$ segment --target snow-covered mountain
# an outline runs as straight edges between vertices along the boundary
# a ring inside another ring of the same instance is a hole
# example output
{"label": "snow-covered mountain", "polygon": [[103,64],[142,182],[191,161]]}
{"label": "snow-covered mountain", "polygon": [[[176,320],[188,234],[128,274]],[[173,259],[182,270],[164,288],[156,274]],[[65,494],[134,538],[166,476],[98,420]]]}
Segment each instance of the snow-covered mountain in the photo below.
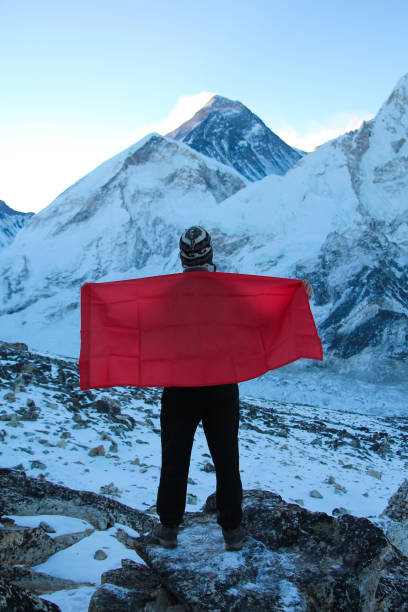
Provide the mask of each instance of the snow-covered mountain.
{"label": "snow-covered mountain", "polygon": [[266,126],[263,121],[240,102],[216,95],[199,111],[192,118],[170,133],[167,136],[184,142],[196,150],[229,166],[234,168],[250,181],[255,181],[261,179],[270,174],[283,175],[301,159],[302,155],[297,151],[288,145]]}
{"label": "snow-covered mountain", "polygon": [[0,338],[29,337],[33,346],[50,349],[54,348],[63,354],[77,354],[79,337],[79,289],[84,282],[121,279],[174,271],[179,263],[177,248],[181,229],[197,222],[197,218],[208,218],[224,199],[246,186],[245,181],[237,172],[196,152],[186,145],[152,134],[103,164],[65,191],[50,205],[35,216],[23,233],[19,234],[0,259]]}
{"label": "snow-covered mountain", "polygon": [[294,170],[284,177],[269,176],[229,199],[212,219],[214,227],[219,227],[228,218],[228,233],[247,237],[247,246],[234,256],[239,270],[282,276],[309,277],[315,289],[314,310],[327,351],[326,357],[347,359],[348,367],[354,368],[356,360],[366,373],[391,379],[395,376],[406,376],[408,323],[408,74],[399,82],[374,119],[362,125],[360,129],[333,140],[300,161]]}
{"label": "snow-covered mountain", "polygon": [[5,246],[11,243],[17,233],[32,216],[35,213],[25,213],[19,212],[7,206],[4,201],[0,200],[0,249]]}
{"label": "snow-covered mountain", "polygon": [[401,80],[375,118],[356,131],[337,138],[302,159],[290,172],[283,176],[271,175],[248,186],[236,171],[197,152],[182,142],[152,134],[102,165],[58,197],[52,204],[35,216],[3,253],[0,260],[0,339],[27,341],[32,347],[77,357],[79,349],[79,288],[84,282],[117,280],[179,271],[178,236],[189,224],[202,224],[212,233],[217,269],[224,271],[310,278],[316,292],[311,304],[326,351],[326,363],[344,371],[358,369],[359,373],[377,378],[406,380],[408,317],[408,75]]}

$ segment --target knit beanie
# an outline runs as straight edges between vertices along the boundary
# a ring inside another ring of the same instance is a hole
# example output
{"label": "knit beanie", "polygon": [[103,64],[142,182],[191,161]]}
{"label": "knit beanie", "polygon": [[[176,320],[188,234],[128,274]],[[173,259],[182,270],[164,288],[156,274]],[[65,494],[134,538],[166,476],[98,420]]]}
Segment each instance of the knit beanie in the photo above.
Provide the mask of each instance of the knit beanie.
{"label": "knit beanie", "polygon": [[183,267],[200,266],[208,263],[212,263],[213,255],[211,237],[205,229],[199,226],[192,226],[183,232],[180,238],[180,256]]}

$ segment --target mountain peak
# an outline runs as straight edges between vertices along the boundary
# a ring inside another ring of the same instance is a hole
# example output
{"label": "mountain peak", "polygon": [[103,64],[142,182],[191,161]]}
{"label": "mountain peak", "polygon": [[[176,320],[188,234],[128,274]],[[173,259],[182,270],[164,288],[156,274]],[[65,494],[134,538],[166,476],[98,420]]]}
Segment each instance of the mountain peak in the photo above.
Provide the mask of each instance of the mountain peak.
{"label": "mountain peak", "polygon": [[303,156],[285,143],[264,124],[262,120],[239,101],[234,101],[219,95],[215,95],[189,120],[166,136],[183,142],[199,152],[237,170],[243,176],[250,181],[255,181],[263,178],[269,174],[283,175]]}
{"label": "mountain peak", "polygon": [[245,110],[249,110],[241,102],[236,100],[232,100],[226,97],[216,94],[209,100],[201,110],[206,109],[211,109],[211,111],[233,109],[231,110],[236,110],[240,111]]}

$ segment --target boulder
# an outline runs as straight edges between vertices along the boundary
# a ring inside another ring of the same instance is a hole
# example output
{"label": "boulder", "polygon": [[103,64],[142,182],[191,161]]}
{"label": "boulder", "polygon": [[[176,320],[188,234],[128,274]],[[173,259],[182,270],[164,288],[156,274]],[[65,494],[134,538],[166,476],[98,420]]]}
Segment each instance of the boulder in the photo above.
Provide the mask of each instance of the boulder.
{"label": "boulder", "polygon": [[51,556],[57,552],[67,548],[91,534],[94,530],[90,529],[79,532],[66,534],[55,537],[49,537],[41,526],[33,528],[27,527],[11,526],[0,529],[0,565],[12,566],[18,564],[31,565],[35,565],[43,563]]}
{"label": "boulder", "polygon": [[408,561],[387,539],[382,531],[368,520],[345,514],[336,518],[323,513],[309,511],[295,504],[289,504],[272,492],[255,490],[244,492],[244,517],[243,522],[247,535],[243,549],[238,552],[226,552],[221,530],[216,522],[215,507],[215,496],[209,496],[202,513],[186,513],[184,530],[179,534],[179,547],[170,550],[159,547],[149,535],[134,539],[133,546],[166,587],[187,610],[202,611],[226,610],[259,612],[318,610],[322,612],[347,611],[376,612],[382,610],[408,611]]}
{"label": "boulder", "polygon": [[61,612],[60,608],[55,604],[43,599],[39,598],[33,594],[26,591],[15,585],[11,584],[0,576],[0,612]]}
{"label": "boulder", "polygon": [[159,581],[154,572],[146,566],[124,558],[121,569],[111,570],[103,574],[101,579],[102,585],[94,592],[89,605],[89,612],[143,612],[146,604],[153,599],[159,586]]}
{"label": "boulder", "polygon": [[0,507],[0,513],[7,514],[27,515],[44,514],[59,514],[82,519],[88,521],[97,529],[106,529],[117,522],[128,526],[143,534],[152,529],[156,521],[144,513],[112,499],[87,491],[79,491],[41,479],[27,477],[24,472],[6,468],[0,468],[0,488],[1,492]]}
{"label": "boulder", "polygon": [[405,479],[389,500],[386,508],[381,516],[388,518],[386,526],[386,532],[387,536],[394,546],[396,546],[404,555],[408,557],[408,479]]}

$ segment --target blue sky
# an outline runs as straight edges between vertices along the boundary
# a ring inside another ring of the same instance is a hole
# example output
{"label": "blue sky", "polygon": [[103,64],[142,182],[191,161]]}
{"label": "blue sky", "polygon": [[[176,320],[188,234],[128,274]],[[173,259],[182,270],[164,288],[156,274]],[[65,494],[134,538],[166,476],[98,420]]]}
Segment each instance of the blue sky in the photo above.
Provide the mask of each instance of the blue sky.
{"label": "blue sky", "polygon": [[250,0],[209,0],[205,2],[150,0],[72,0],[65,2],[46,0],[0,0],[0,81],[1,87],[0,198],[15,209],[38,211],[71,184],[100,163],[153,130],[165,133],[190,117],[214,92],[243,102],[291,145],[311,150],[326,140],[355,127],[375,114],[401,76],[408,72],[407,0]]}

